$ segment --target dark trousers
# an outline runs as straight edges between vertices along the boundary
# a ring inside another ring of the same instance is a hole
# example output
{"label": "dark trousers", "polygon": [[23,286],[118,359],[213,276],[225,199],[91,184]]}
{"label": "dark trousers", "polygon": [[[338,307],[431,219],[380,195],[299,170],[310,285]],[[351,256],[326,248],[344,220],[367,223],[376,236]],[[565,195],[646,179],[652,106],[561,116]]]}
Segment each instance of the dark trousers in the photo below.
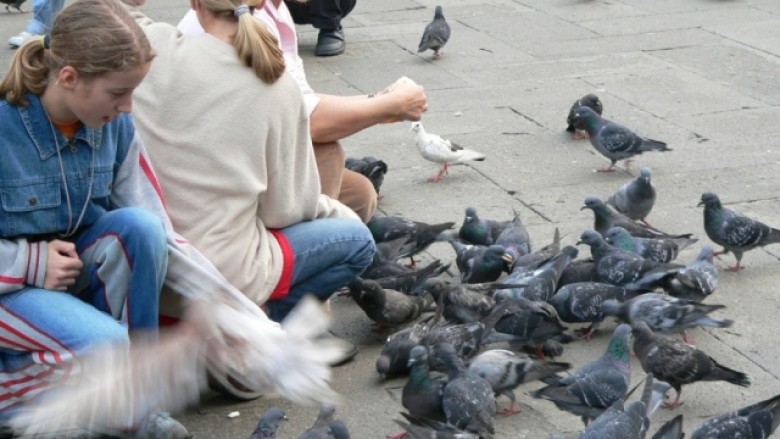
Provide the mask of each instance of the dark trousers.
{"label": "dark trousers", "polygon": [[341,28],[341,19],[348,15],[354,8],[357,0],[310,0],[305,3],[289,0],[284,0],[291,13],[293,19],[296,24],[310,24],[317,29],[326,30],[335,30]]}

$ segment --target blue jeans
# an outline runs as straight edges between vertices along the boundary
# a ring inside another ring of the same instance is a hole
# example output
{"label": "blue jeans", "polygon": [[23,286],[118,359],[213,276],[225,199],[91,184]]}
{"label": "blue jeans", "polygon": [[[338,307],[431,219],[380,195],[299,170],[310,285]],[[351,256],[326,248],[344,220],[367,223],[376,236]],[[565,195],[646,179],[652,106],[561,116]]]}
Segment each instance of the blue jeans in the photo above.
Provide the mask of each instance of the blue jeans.
{"label": "blue jeans", "polygon": [[68,292],[47,290],[30,286],[15,292],[0,295],[0,411],[12,408],[18,403],[26,401],[61,383],[71,375],[80,373],[77,359],[98,345],[109,343],[129,344],[127,327],[148,329],[150,334],[156,334],[160,291],[167,267],[167,246],[163,226],[159,218],[141,208],[124,208],[109,212],[79,234],[75,240],[77,249],[84,266],[75,286]]}
{"label": "blue jeans", "polygon": [[266,301],[267,313],[273,321],[281,321],[306,294],[311,294],[324,302],[336,291],[358,276],[372,262],[376,249],[372,235],[366,226],[360,221],[343,219],[320,219],[300,223],[281,230],[291,246],[295,257],[292,284],[289,295],[282,299]]}
{"label": "blue jeans", "polygon": [[33,5],[33,16],[30,20],[26,29],[27,32],[36,35],[44,35],[50,32],[55,18],[64,5],[64,0],[34,0]]}

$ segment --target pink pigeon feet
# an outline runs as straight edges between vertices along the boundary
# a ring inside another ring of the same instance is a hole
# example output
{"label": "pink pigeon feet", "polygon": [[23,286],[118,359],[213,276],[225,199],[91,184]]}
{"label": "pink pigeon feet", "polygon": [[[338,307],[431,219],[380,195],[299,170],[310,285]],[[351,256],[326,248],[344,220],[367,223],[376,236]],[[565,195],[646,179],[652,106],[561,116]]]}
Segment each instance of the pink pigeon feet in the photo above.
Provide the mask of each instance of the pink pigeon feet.
{"label": "pink pigeon feet", "polygon": [[512,400],[510,407],[499,412],[501,415],[505,416],[509,416],[513,415],[517,413],[521,413],[523,411],[516,405],[516,401]]}
{"label": "pink pigeon feet", "polygon": [[442,175],[448,174],[449,163],[445,162],[444,165],[436,175],[429,178],[428,179],[429,182],[438,182],[444,176]]}

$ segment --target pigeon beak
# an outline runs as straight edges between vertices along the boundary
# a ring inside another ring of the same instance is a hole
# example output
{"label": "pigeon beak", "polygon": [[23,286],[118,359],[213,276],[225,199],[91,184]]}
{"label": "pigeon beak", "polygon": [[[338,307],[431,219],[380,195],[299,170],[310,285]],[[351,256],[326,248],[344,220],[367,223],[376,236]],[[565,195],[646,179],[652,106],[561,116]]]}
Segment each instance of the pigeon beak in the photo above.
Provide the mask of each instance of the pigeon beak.
{"label": "pigeon beak", "polygon": [[514,259],[512,255],[508,253],[504,253],[501,257],[504,261],[511,265],[512,264]]}
{"label": "pigeon beak", "polygon": [[700,201],[697,205],[697,207],[705,206],[704,205],[704,201]]}
{"label": "pigeon beak", "polygon": [[578,240],[575,245],[576,246],[583,244],[583,241],[582,240]]}
{"label": "pigeon beak", "polygon": [[586,205],[582,205],[580,209],[580,211],[581,211],[588,208]]}

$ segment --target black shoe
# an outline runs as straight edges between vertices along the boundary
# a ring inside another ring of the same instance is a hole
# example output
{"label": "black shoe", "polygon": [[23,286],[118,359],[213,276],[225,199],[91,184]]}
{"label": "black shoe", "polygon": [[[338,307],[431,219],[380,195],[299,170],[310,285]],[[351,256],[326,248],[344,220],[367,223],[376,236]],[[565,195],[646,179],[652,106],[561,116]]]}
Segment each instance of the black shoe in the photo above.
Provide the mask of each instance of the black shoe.
{"label": "black shoe", "polygon": [[346,46],[343,29],[339,29],[335,30],[320,30],[317,43],[315,50],[315,56],[332,56],[344,53]]}
{"label": "black shoe", "polygon": [[323,338],[327,338],[336,342],[342,347],[343,355],[328,364],[332,367],[337,367],[345,364],[353,360],[356,356],[358,352],[357,346],[353,343],[347,340],[337,336],[330,330],[321,336]]}

